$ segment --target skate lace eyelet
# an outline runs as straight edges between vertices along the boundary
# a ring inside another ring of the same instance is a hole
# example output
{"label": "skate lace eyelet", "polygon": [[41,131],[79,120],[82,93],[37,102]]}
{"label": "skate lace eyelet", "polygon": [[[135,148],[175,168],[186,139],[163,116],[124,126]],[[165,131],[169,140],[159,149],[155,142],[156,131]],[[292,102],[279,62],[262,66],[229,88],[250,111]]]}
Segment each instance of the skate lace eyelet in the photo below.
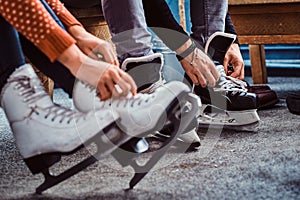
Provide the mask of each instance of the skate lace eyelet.
{"label": "skate lace eyelet", "polygon": [[50,120],[53,122],[56,120],[53,118]]}
{"label": "skate lace eyelet", "polygon": [[49,117],[47,115],[43,117],[46,119]]}

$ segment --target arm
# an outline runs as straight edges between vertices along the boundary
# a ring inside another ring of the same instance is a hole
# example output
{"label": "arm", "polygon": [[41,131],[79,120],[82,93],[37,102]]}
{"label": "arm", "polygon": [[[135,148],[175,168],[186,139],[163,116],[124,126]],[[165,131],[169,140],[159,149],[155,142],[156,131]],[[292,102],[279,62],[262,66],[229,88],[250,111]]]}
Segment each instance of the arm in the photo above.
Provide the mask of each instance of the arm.
{"label": "arm", "polygon": [[[24,1],[12,0],[0,0],[0,12],[5,19],[23,35],[36,46],[52,61],[58,60],[68,68],[74,76],[96,87],[101,93],[101,99],[105,99],[110,98],[112,94],[118,95],[126,95],[130,90],[134,95],[136,92],[136,87],[130,76],[122,71],[117,67],[108,63],[95,60],[88,57],[75,45],[76,40],[58,25],[56,23],[49,14],[39,0]],[[114,87],[116,83],[122,88],[123,93],[119,94]]]}
{"label": "arm", "polygon": [[[238,37],[230,47],[227,52],[225,56],[223,65],[224,65],[225,70],[226,74],[239,79],[243,80],[244,78],[244,62],[240,51]],[[227,13],[225,21],[225,32],[230,33],[237,35],[236,31],[233,24],[229,13]],[[233,68],[233,71],[229,71],[227,66],[230,64]]]}
{"label": "arm", "polygon": [[94,59],[104,59],[105,61],[115,65],[120,65],[116,57],[112,47],[109,43],[96,37],[85,30],[82,25],[65,7],[60,1],[56,0],[46,0],[48,4],[65,26],[68,31],[76,41],[79,48],[87,55]]}
{"label": "arm", "polygon": [[[175,51],[177,55],[179,55],[186,51],[191,45],[192,41],[189,36],[177,22],[174,18],[170,9],[165,0],[158,0],[154,1],[150,0],[143,0],[143,4],[147,23],[151,28],[162,40],[171,50]],[[183,59],[180,62],[183,68],[196,86],[200,84],[204,87],[207,85],[214,86],[219,75],[212,61],[203,51],[196,47]]]}

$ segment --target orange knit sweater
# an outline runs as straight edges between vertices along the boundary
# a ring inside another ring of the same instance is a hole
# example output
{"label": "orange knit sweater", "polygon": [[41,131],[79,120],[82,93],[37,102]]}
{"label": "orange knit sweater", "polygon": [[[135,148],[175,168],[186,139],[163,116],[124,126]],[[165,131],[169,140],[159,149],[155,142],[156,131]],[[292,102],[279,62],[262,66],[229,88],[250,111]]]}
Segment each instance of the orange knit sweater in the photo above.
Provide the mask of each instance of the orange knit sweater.
{"label": "orange knit sweater", "polygon": [[[53,62],[60,55],[69,47],[76,42],[70,34],[69,34],[58,25],[47,11],[39,0],[0,0],[0,12],[3,17],[14,27],[23,35],[28,39],[35,45]],[[67,28],[74,25],[81,25],[69,12],[59,0],[46,0],[49,5],[55,13]]]}

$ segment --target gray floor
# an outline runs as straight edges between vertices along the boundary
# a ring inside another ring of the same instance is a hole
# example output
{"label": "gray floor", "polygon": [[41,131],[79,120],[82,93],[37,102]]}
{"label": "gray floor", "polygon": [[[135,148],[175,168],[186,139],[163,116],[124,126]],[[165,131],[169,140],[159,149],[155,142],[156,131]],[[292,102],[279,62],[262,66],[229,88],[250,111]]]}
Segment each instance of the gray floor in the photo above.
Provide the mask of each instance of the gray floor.
{"label": "gray floor", "polygon": [[[259,111],[261,122],[256,132],[240,132],[226,131],[210,134],[201,129],[199,133],[202,140],[202,146],[199,151],[191,153],[169,153],[157,167],[152,171],[131,191],[125,191],[132,176],[132,171],[128,168],[123,169],[110,157],[100,161],[68,180],[48,190],[41,196],[34,195],[35,187],[42,183],[43,179],[41,175],[32,175],[25,165],[16,148],[12,134],[2,111],[0,113],[1,126],[0,143],[0,199],[300,199],[300,116],[290,114],[286,107],[285,98],[289,91],[300,90],[300,78],[276,78],[269,78],[269,84],[278,94],[281,100],[275,108],[267,110]],[[63,159],[53,170],[58,172],[76,163],[87,155],[86,151],[81,151],[74,155]],[[55,100],[70,107],[70,102],[60,90],[55,90]]]}

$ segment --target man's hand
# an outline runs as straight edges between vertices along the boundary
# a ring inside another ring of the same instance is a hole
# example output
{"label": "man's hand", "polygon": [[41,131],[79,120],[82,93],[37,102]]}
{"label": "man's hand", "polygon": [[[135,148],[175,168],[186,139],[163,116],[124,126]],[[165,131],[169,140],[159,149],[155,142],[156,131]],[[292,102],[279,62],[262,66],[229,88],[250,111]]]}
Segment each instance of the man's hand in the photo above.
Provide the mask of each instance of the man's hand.
{"label": "man's hand", "polygon": [[[235,43],[231,45],[227,52],[225,56],[224,63],[223,63],[225,70],[226,74],[231,76],[232,77],[242,80],[244,79],[244,62],[241,54],[240,49],[238,44]],[[230,65],[233,67],[233,71],[228,70],[228,66]]]}
{"label": "man's hand", "polygon": [[[201,50],[197,48],[185,58],[182,60],[180,62],[183,68],[187,74],[191,79],[195,85],[202,85],[200,86],[205,87],[208,85],[211,87],[215,86],[216,82],[219,78],[219,74],[214,64],[210,58]],[[180,54],[192,44],[191,40],[189,40],[176,51],[177,54]]]}

